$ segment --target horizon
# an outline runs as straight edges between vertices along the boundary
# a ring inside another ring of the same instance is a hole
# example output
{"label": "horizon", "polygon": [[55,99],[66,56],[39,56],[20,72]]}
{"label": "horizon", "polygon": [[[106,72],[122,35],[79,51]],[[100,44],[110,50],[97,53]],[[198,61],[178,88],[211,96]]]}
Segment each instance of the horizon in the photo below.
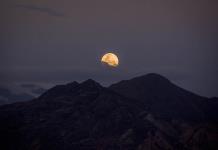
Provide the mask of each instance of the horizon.
{"label": "horizon", "polygon": [[[0,7],[3,13],[0,14],[2,21],[0,40],[0,83],[6,83],[10,84],[15,83],[29,82],[47,84],[56,84],[60,82],[67,82],[73,80],[83,80],[87,78],[92,78],[104,84],[112,83],[122,79],[127,79],[142,74],[153,72],[161,74],[185,88],[204,96],[218,96],[218,63],[217,54],[218,24],[217,1],[211,0],[194,0],[188,1],[170,0],[166,2],[157,0],[147,1],[134,1],[114,0],[108,1],[94,0],[90,2],[77,0],[71,1],[59,1],[53,2],[48,0],[38,1],[22,1],[14,0],[12,1],[5,1]],[[101,57],[108,52],[113,52],[119,57],[120,63],[118,67],[112,70],[101,66]]]}
{"label": "horizon", "polygon": [[[75,82],[79,84],[80,84],[87,81],[88,80],[92,80],[96,82],[102,86],[103,87],[107,88],[114,84],[116,84],[122,81],[128,81],[137,78],[143,77],[149,75],[156,75],[162,77],[167,80],[174,85],[179,87],[196,95],[208,98],[217,98],[218,96],[212,96],[202,95],[194,91],[191,90],[193,89],[188,89],[171,80],[167,77],[163,75],[156,73],[146,73],[148,74],[143,74],[135,76],[130,77],[125,79],[118,80],[111,83],[103,83],[97,79],[90,78],[78,80],[65,81],[61,81],[56,84],[48,83],[47,84],[45,83],[34,82],[18,83],[10,85],[0,85],[0,87],[5,88],[9,89],[7,90],[12,90],[11,92],[14,92],[18,94],[23,92],[21,89],[20,92],[16,91],[17,89],[16,87],[14,91],[10,88],[14,85],[18,86],[29,85],[38,86],[42,88],[46,89],[46,91],[56,86],[61,85],[66,85]],[[39,96],[38,94],[37,98]]]}

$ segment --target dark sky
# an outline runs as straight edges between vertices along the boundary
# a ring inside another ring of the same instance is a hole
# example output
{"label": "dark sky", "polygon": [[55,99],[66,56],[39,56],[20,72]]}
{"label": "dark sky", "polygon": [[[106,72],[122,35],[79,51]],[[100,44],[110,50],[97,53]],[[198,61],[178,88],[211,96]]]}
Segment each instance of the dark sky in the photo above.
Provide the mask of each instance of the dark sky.
{"label": "dark sky", "polygon": [[[88,78],[93,78],[104,85],[108,85],[122,79],[126,79],[152,72],[159,73],[165,76],[175,83],[182,87],[204,96],[218,96],[218,54],[218,0],[2,0],[0,7],[0,17],[1,21],[0,28],[0,82],[14,83],[15,82],[32,82],[54,84],[58,83],[84,80]],[[120,67],[113,69],[109,69],[101,65],[100,58],[107,51],[116,53],[120,59]]]}

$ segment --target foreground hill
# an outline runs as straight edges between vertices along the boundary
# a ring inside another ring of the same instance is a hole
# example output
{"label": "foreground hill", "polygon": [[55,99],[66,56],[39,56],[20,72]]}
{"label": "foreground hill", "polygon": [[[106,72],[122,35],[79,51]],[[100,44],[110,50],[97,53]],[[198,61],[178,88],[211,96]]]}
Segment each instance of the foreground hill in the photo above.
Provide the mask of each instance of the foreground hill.
{"label": "foreground hill", "polygon": [[151,112],[163,118],[168,119],[180,119],[194,121],[213,120],[211,119],[218,120],[218,113],[213,111],[218,109],[218,101],[214,99],[210,99],[203,97],[197,95],[181,88],[177,86],[164,77],[157,74],[152,73],[146,75],[134,78],[130,80],[125,80],[115,84],[111,85],[109,88],[114,91],[125,96],[142,102],[147,109]]}
{"label": "foreground hill", "polygon": [[216,99],[211,100],[191,93],[178,87],[162,76],[155,74],[150,74],[118,83],[106,88],[94,81],[90,79],[81,83],[74,82],[69,84],[56,86],[43,94],[38,98],[31,101],[6,105],[0,107],[0,149],[9,150],[93,150],[162,150],[166,149],[197,150],[212,150],[218,148],[218,126],[216,118],[217,109],[217,104]]}

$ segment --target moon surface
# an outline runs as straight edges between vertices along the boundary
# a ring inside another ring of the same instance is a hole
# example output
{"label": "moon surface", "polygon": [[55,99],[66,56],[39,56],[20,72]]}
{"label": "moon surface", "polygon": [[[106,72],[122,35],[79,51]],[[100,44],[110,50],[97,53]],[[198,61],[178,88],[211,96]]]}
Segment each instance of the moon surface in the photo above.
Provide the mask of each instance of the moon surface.
{"label": "moon surface", "polygon": [[117,67],[119,64],[119,60],[117,56],[118,55],[116,55],[113,53],[107,53],[103,55],[101,59],[102,64],[103,63],[107,63],[106,64],[113,67]]}

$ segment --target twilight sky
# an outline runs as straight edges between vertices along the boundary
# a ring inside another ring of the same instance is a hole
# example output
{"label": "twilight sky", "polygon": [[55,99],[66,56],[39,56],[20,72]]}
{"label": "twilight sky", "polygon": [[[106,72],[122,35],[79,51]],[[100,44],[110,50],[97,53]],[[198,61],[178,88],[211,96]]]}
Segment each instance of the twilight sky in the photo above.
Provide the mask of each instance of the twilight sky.
{"label": "twilight sky", "polygon": [[[117,81],[130,78],[152,72],[161,74],[165,76],[175,83],[184,88],[204,96],[218,96],[218,51],[218,0],[100,0],[2,0],[0,7],[0,17],[1,21],[0,28],[0,82],[13,83],[23,83],[30,82],[48,84],[53,84],[70,82],[75,80],[80,81],[92,78],[104,85],[108,85]],[[106,52],[115,52],[120,58],[120,66],[115,69],[109,69],[102,66],[100,62],[100,57]]]}

